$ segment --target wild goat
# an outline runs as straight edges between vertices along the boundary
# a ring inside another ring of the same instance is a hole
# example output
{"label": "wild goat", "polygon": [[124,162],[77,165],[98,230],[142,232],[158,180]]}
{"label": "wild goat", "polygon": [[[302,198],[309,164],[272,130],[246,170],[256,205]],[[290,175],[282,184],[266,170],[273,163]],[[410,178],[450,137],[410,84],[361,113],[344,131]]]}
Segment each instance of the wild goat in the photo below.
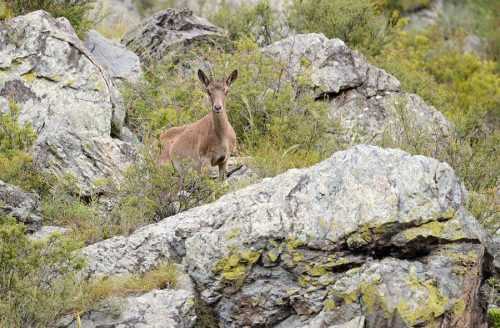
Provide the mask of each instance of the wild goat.
{"label": "wild goat", "polygon": [[225,98],[229,91],[231,84],[237,79],[238,71],[234,70],[228,77],[222,80],[210,80],[202,70],[198,70],[198,77],[203,84],[210,99],[212,108],[211,112],[199,120],[193,123],[178,127],[171,128],[160,134],[160,142],[162,149],[160,156],[159,163],[163,164],[171,162],[182,178],[188,168],[193,168],[200,172],[209,164],[213,166],[218,166],[219,170],[219,177],[222,181],[226,177],[227,163],[230,154],[235,150],[236,142],[236,134],[228,119],[225,107]]}

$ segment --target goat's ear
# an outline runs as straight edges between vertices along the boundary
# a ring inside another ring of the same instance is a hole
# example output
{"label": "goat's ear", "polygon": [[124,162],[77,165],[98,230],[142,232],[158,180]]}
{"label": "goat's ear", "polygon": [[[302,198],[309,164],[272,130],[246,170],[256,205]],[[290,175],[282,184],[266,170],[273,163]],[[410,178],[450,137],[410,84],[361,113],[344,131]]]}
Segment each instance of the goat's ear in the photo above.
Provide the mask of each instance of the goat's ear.
{"label": "goat's ear", "polygon": [[237,79],[238,75],[238,70],[234,70],[229,76],[226,80],[226,85],[229,86]]}
{"label": "goat's ear", "polygon": [[198,74],[199,80],[204,84],[205,88],[206,86],[207,88],[210,83],[210,81],[204,72],[200,69],[198,70]]}

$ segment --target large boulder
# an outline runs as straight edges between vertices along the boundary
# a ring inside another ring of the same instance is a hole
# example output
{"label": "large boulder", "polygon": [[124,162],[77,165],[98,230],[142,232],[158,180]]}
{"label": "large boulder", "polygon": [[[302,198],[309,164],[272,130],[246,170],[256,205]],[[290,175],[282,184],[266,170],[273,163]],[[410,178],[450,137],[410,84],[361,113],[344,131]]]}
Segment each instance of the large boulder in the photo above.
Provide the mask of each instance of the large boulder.
{"label": "large boulder", "polygon": [[191,10],[185,9],[167,9],[156,14],[146,19],[138,26],[125,35],[122,41],[128,48],[138,54],[141,59],[144,63],[153,63],[161,60],[166,54],[179,51],[182,52],[197,45],[206,44],[218,44],[225,40],[222,30],[214,25],[204,18],[195,16]]}
{"label": "large boulder", "polygon": [[465,209],[466,191],[449,165],[427,157],[410,155],[398,150],[362,145],[337,153],[330,158],[308,169],[295,169],[222,197],[214,203],[193,209],[140,229],[128,237],[117,237],[86,247],[83,252],[88,261],[87,277],[147,271],[167,259],[181,261],[192,280],[203,301],[211,305],[221,327],[265,326],[270,327],[485,327],[485,310],[479,291],[488,273],[488,263],[491,259],[485,251],[486,236],[476,221]]}
{"label": "large boulder", "polygon": [[439,111],[425,103],[419,96],[402,92],[399,81],[394,77],[383,70],[369,64],[363,56],[347,47],[344,42],[338,39],[329,39],[321,34],[302,34],[289,37],[264,48],[263,52],[286,63],[286,70],[289,79],[293,79],[307,70],[311,75],[311,79],[315,89],[314,94],[317,99],[329,101],[330,115],[333,120],[339,121],[345,132],[341,137],[350,143],[376,143],[388,138],[397,143],[403,134],[402,129],[418,131],[419,137],[437,144],[451,135],[451,125]]}
{"label": "large boulder", "polygon": [[[59,326],[63,327],[74,328],[82,327],[87,328],[112,327],[162,328],[167,327],[189,328],[194,326],[196,321],[195,304],[195,299],[193,294],[185,290],[175,290],[167,289],[165,290],[154,290],[142,295],[133,295],[123,298],[117,298],[110,300],[100,307],[98,311],[93,311],[86,314],[81,317],[79,326],[73,319],[70,323],[66,322],[62,322]],[[117,314],[117,307],[119,310]]]}
{"label": "large boulder", "polygon": [[6,103],[7,99],[15,101],[20,108],[20,121],[31,123],[38,136],[33,151],[35,164],[40,168],[56,175],[71,174],[77,177],[83,192],[89,192],[93,181],[104,178],[118,178],[122,170],[134,160],[136,150],[129,144],[118,139],[122,133],[125,116],[125,110],[119,93],[105,70],[100,66],[78,38],[70,24],[65,18],[55,19],[43,11],[37,11],[26,15],[17,17],[5,22],[0,22],[0,103]]}
{"label": "large boulder", "polygon": [[40,198],[37,194],[25,192],[18,187],[5,183],[0,180],[0,214],[14,217],[19,222],[25,224],[27,232],[34,232],[40,229],[42,223],[42,219],[40,211]]}
{"label": "large boulder", "polygon": [[107,70],[110,76],[118,83],[124,81],[133,83],[138,81],[142,73],[142,70],[139,57],[134,53],[121,44],[103,37],[99,32],[92,30],[87,33],[84,43],[86,47],[93,55],[97,63]]}

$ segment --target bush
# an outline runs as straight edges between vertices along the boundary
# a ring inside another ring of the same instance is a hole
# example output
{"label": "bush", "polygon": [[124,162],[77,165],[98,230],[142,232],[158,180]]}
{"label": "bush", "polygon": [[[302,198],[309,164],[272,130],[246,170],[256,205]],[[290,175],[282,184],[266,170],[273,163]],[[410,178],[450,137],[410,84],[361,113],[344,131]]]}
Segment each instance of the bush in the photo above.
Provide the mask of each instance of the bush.
{"label": "bush", "polygon": [[180,181],[178,176],[171,165],[159,166],[157,162],[158,154],[151,146],[143,152],[143,160],[127,170],[124,181],[117,188],[115,192],[117,203],[110,216],[111,234],[127,234],[132,232],[140,226],[160,220],[164,218],[217,199],[223,194],[225,187],[208,177],[200,176],[191,171],[184,179],[183,186],[179,185]]}
{"label": "bush", "polygon": [[[239,72],[238,79],[231,88],[226,104],[230,121],[238,137],[238,149],[240,153],[257,157],[257,162],[265,175],[278,173],[295,166],[305,166],[310,165],[330,154],[334,147],[325,134],[328,127],[327,110],[325,103],[315,101],[311,95],[305,95],[309,81],[305,76],[291,82],[285,80],[285,65],[263,55],[254,40],[245,38],[238,41],[234,54],[221,53],[211,49],[204,49],[192,56],[210,63],[213,72],[217,72],[218,78],[228,74],[230,70],[237,68]],[[137,86],[130,87],[125,91],[130,123],[140,134],[156,136],[164,129],[192,122],[206,114],[208,106],[205,96],[195,71],[186,72],[186,67],[192,64],[185,63],[178,65],[174,61],[168,60],[147,74],[145,80]]]}
{"label": "bush", "polygon": [[57,318],[64,314],[73,312],[78,304],[82,286],[78,280],[75,273],[83,267],[83,261],[73,253],[80,245],[55,234],[46,241],[30,241],[26,236],[23,225],[18,224],[12,219],[0,217],[0,295],[0,327],[47,327],[53,324]]}
{"label": "bush", "polygon": [[359,49],[366,54],[376,54],[389,40],[393,30],[396,26],[397,20],[385,17],[383,13],[383,7],[375,1],[357,0],[293,0],[288,17],[288,22],[290,27],[301,33],[323,33],[329,38],[340,38],[352,47]]}
{"label": "bush", "polygon": [[[16,16],[23,15],[36,10],[45,10],[55,17],[64,17],[68,19],[77,33],[81,36],[89,29],[91,28],[94,22],[89,18],[88,13],[92,8],[95,0],[6,0],[6,6],[4,5],[5,16]],[[0,12],[2,11],[0,5]]]}
{"label": "bush", "polygon": [[414,11],[420,9],[427,8],[431,5],[431,0],[387,0],[386,7],[390,9],[397,10],[405,12],[409,12]]}
{"label": "bush", "polygon": [[14,102],[10,102],[9,109],[6,113],[0,113],[0,180],[12,184],[17,185],[26,190],[44,190],[46,187],[46,178],[37,172],[33,165],[32,159],[29,152],[36,138],[36,134],[29,123],[23,124],[19,124],[19,108]]}
{"label": "bush", "polygon": [[255,5],[244,3],[238,6],[223,3],[221,7],[210,19],[212,22],[228,31],[231,39],[236,40],[246,37],[250,37],[255,39],[259,45],[264,46],[270,44],[280,36],[278,22],[276,13],[271,7],[269,0],[261,0]]}

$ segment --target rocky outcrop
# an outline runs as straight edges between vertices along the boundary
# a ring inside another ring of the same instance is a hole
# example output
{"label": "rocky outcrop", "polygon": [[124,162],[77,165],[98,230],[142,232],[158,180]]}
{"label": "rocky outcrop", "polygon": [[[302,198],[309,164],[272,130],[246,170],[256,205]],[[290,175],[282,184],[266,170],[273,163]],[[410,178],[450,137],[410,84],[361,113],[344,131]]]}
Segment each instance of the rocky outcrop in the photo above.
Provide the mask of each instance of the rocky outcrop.
{"label": "rocky outcrop", "polygon": [[388,138],[397,141],[403,135],[402,130],[405,128],[419,134],[419,138],[427,139],[431,142],[438,143],[450,135],[452,129],[450,124],[439,111],[425,103],[419,96],[402,92],[399,81],[394,77],[383,70],[369,64],[363,56],[347,47],[344,42],[338,39],[327,39],[323,34],[303,34],[290,37],[275,43],[263,49],[264,53],[280,60],[287,64],[286,70],[290,79],[294,79],[306,70],[310,72],[316,98],[329,101],[330,115],[333,120],[339,121],[344,130],[341,137],[348,143],[376,143]]}
{"label": "rocky outcrop", "polygon": [[477,223],[465,209],[466,191],[450,167],[431,158],[410,155],[402,151],[362,145],[335,154],[326,161],[307,169],[295,169],[222,197],[217,201],[168,218],[156,224],[144,227],[127,237],[117,237],[86,247],[83,253],[88,259],[87,276],[103,276],[146,271],[168,259],[179,261],[184,265],[203,301],[212,307],[222,327],[262,326],[273,327],[396,327],[423,326],[456,327],[485,327],[485,315],[479,292],[490,260],[482,244],[487,238]]}
{"label": "rocky outcrop", "polygon": [[134,296],[134,295],[121,299],[113,299],[109,301],[97,311],[93,311],[82,316],[80,320],[80,327],[74,320],[70,323],[64,322],[59,325],[62,327],[75,328],[79,327],[90,328],[107,327],[140,328],[160,328],[171,327],[188,328],[193,327],[196,321],[195,304],[195,300],[193,294],[185,290],[168,290],[154,290],[143,295]]}
{"label": "rocky outcrop", "polygon": [[93,55],[97,63],[107,70],[111,78],[112,78],[117,82],[125,81],[133,83],[138,81],[142,73],[142,70],[139,58],[137,55],[119,43],[107,39],[94,30],[90,30],[87,34],[84,42],[85,46]]}
{"label": "rocky outcrop", "polygon": [[40,198],[37,194],[24,192],[24,191],[17,187],[6,183],[0,180],[0,214],[14,217],[19,222],[25,224],[27,232],[34,232],[40,229],[42,221],[40,210]]}
{"label": "rocky outcrop", "polygon": [[152,63],[161,60],[167,53],[171,53],[177,51],[183,52],[193,46],[203,44],[217,44],[224,40],[223,31],[203,18],[193,15],[192,11],[185,9],[168,9],[163,11],[159,12],[145,20],[137,27],[125,35],[122,41],[128,48],[138,54],[141,59],[144,63]]}
{"label": "rocky outcrop", "polygon": [[55,19],[43,11],[38,11],[0,23],[0,104],[8,99],[15,101],[20,108],[20,121],[31,123],[38,136],[33,151],[35,165],[45,171],[59,175],[70,173],[76,176],[84,193],[89,191],[94,180],[105,178],[119,178],[120,173],[134,158],[135,150],[131,145],[118,139],[121,135],[125,116],[125,110],[118,92],[108,75],[78,38],[67,20],[63,18]]}

